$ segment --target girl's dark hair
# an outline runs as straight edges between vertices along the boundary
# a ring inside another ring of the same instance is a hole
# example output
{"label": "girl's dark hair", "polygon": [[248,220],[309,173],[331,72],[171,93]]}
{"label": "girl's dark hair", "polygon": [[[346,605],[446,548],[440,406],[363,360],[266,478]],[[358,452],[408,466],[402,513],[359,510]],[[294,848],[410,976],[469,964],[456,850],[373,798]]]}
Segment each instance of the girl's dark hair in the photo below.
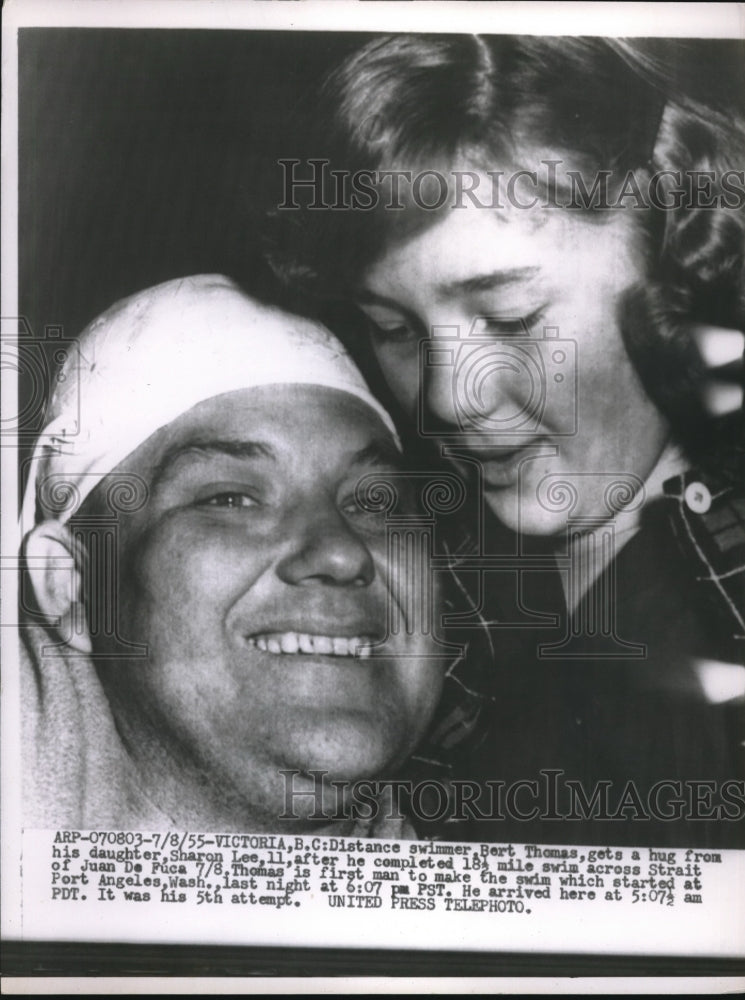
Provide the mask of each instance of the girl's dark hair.
{"label": "girl's dark hair", "polygon": [[[678,208],[650,207],[637,210],[646,235],[648,266],[645,284],[628,292],[619,318],[627,348],[650,395],[671,421],[684,445],[701,461],[711,452],[712,428],[699,403],[700,360],[690,332],[694,323],[740,329],[745,325],[745,61],[741,42],[688,40],[624,40],[519,36],[401,36],[377,37],[353,53],[328,77],[314,103],[314,132],[305,139],[307,155],[327,161],[326,170],[361,171],[483,169],[537,169],[536,157],[557,153],[589,183],[602,171],[610,171],[610,191],[617,190],[630,171],[644,183],[658,173],[663,179],[658,189],[669,206],[669,187],[679,170],[687,192],[698,183],[700,192],[684,196]],[[286,209],[276,212],[269,259],[286,282],[326,298],[345,297],[389,242],[435,220],[435,212],[386,210],[382,196],[376,209]],[[600,224],[609,213],[589,207],[586,217]]]}

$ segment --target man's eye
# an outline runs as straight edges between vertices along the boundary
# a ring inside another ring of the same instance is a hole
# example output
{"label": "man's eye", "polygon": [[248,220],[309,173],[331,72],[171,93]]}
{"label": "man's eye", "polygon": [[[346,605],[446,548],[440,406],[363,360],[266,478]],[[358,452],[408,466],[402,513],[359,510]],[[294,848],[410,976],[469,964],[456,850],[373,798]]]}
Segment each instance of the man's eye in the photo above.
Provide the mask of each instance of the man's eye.
{"label": "man's eye", "polygon": [[351,515],[368,514],[377,513],[374,504],[366,499],[365,495],[355,495],[343,501],[341,505],[341,510],[344,514]]}
{"label": "man's eye", "polygon": [[225,509],[235,509],[255,507],[258,506],[258,502],[252,497],[245,493],[234,491],[227,491],[212,495],[199,501],[199,505],[201,506]]}
{"label": "man's eye", "polygon": [[345,499],[340,505],[341,512],[348,518],[359,518],[385,521],[385,504],[381,504],[380,497],[373,492],[369,494],[365,492],[355,494]]}
{"label": "man's eye", "polygon": [[395,478],[387,479],[383,473],[369,488],[359,489],[343,500],[340,506],[341,511],[348,517],[362,518],[376,525],[377,531],[379,524],[385,525],[391,512],[399,515],[417,513],[417,501],[412,485],[396,473]]}

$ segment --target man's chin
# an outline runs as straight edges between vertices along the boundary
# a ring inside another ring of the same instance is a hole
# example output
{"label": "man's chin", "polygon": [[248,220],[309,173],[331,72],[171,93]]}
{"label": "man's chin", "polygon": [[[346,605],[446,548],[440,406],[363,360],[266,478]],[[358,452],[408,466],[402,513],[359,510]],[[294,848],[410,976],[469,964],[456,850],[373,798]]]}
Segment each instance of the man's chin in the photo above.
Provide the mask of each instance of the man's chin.
{"label": "man's chin", "polygon": [[314,766],[303,768],[287,768],[283,775],[284,820],[308,824],[309,828],[328,824],[349,826],[361,820],[374,819],[385,806],[384,783],[391,776],[385,767],[377,768],[367,766],[330,769],[324,765],[328,762],[313,761]]}
{"label": "man's chin", "polygon": [[348,720],[337,720],[333,727],[321,727],[317,730],[293,734],[292,742],[293,752],[289,753],[286,759],[292,759],[296,768],[305,773],[323,772],[328,781],[354,781],[378,778],[382,775],[389,775],[405,756],[408,743],[393,727],[386,727],[367,719],[352,718]]}

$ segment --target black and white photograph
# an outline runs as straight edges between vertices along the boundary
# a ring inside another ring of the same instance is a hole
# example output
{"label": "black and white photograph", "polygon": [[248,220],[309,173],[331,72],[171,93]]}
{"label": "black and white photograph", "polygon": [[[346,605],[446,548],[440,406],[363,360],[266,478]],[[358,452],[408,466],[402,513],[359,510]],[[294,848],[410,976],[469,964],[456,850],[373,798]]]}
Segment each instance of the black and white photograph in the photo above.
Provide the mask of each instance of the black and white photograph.
{"label": "black and white photograph", "polygon": [[742,416],[745,331],[745,45],[741,4],[281,3],[14,2],[3,30],[3,606],[3,934],[10,976],[242,975],[423,976],[692,976],[690,992],[732,986],[745,972],[745,436]]}

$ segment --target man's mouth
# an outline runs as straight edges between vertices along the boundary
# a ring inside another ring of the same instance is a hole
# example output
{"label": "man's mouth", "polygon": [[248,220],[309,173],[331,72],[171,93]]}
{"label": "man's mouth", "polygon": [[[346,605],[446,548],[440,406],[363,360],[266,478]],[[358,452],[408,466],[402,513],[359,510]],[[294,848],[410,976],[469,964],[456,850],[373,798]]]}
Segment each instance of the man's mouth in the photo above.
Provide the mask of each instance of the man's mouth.
{"label": "man's mouth", "polygon": [[288,631],[255,634],[247,637],[248,646],[277,655],[291,655],[298,654],[366,658],[370,656],[372,646],[375,640],[369,636],[361,636],[347,637]]}

